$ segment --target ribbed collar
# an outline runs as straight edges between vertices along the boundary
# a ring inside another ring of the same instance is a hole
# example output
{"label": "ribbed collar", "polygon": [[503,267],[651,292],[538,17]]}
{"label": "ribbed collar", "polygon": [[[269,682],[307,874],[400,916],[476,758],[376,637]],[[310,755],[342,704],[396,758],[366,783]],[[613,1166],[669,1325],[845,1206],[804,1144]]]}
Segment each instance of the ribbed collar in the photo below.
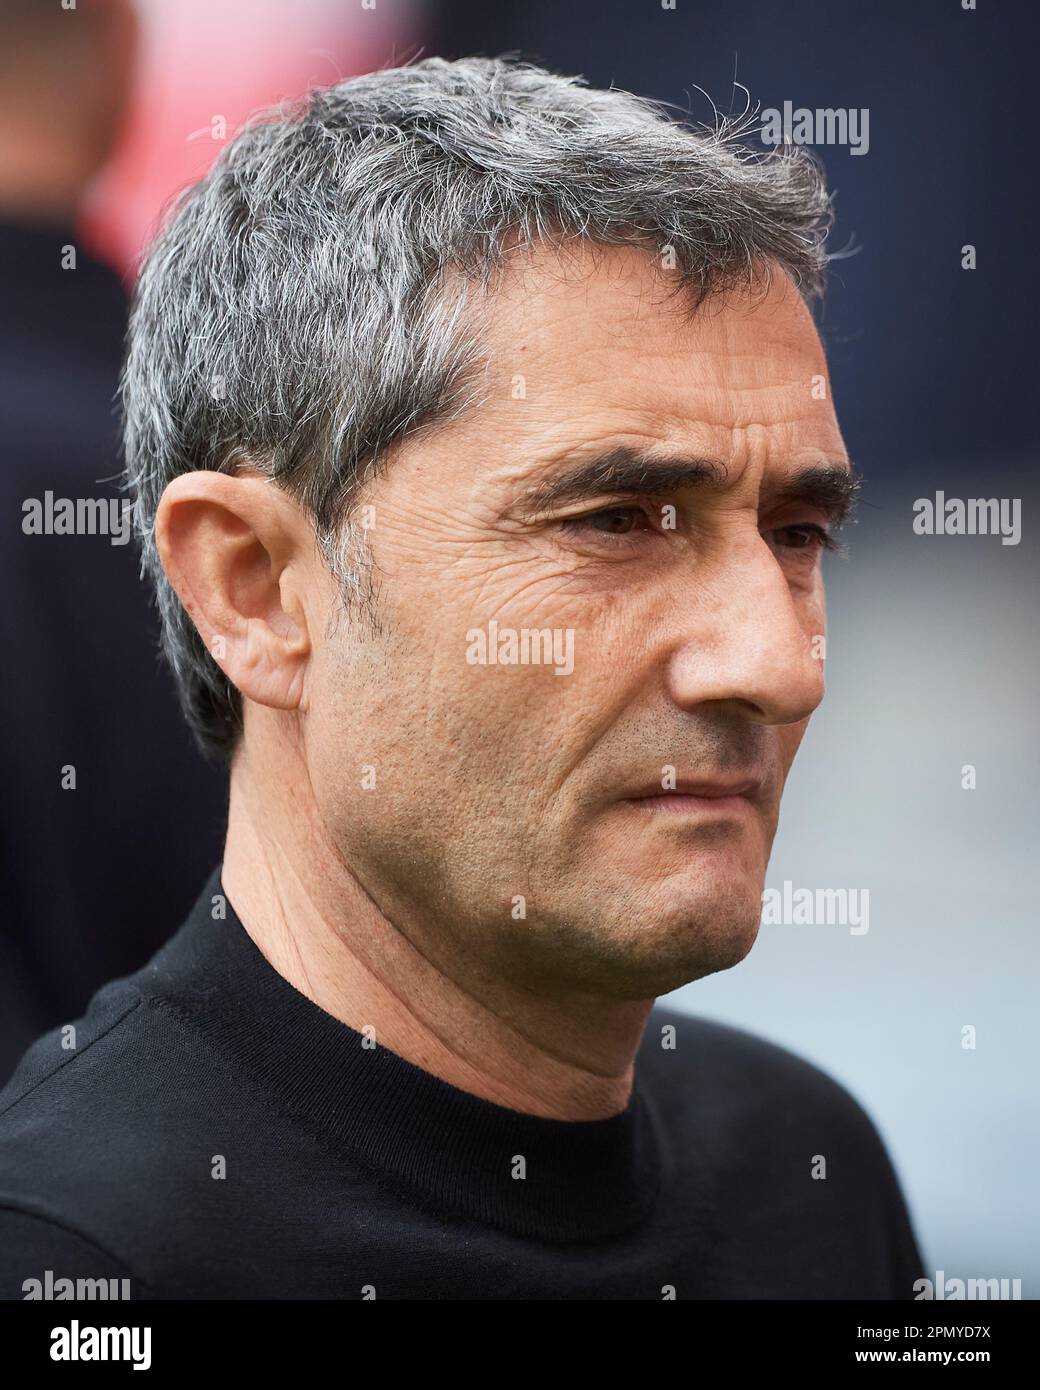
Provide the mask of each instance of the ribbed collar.
{"label": "ribbed collar", "polygon": [[[382,1046],[364,1047],[362,1034],[325,1012],[282,977],[259,951],[222,892],[219,869],[214,872],[183,927],[134,979],[144,996],[174,1008],[197,1029],[251,1072],[264,1092],[333,1150],[398,1183],[426,1205],[462,1211],[476,1221],[526,1237],[555,1242],[596,1240],[631,1229],[650,1214],[660,1186],[661,1156],[657,1121],[638,1075],[627,1109],[605,1120],[568,1122],[515,1112],[452,1086]],[[227,904],[225,920],[213,920],[211,903],[219,893]],[[518,1157],[526,1162],[526,1178],[513,1177]]]}

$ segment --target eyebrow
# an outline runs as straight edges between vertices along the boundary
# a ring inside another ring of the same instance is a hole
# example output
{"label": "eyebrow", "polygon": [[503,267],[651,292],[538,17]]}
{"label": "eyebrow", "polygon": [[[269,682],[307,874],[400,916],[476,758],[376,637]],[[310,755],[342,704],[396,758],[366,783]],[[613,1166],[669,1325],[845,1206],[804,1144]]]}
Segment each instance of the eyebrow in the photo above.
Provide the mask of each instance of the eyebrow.
{"label": "eyebrow", "polygon": [[[511,511],[520,520],[529,520],[562,505],[597,498],[607,494],[646,497],[671,493],[685,487],[707,487],[719,492],[725,485],[727,470],[719,461],[703,458],[665,457],[624,446],[619,446],[579,464],[559,476],[530,488]],[[861,483],[851,464],[824,462],[802,469],[786,478],[769,499],[771,503],[804,502],[820,510],[832,524],[842,525],[849,517]]]}

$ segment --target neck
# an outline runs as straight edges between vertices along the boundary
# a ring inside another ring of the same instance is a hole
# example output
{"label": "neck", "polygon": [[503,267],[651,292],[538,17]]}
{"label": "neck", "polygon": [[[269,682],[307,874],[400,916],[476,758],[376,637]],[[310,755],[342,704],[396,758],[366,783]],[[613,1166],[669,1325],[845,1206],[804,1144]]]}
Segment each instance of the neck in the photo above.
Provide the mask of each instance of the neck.
{"label": "neck", "polygon": [[337,848],[311,794],[306,768],[295,751],[281,747],[278,763],[239,751],[232,768],[229,824],[221,879],[234,909],[258,949],[284,978],[323,1010],[357,1031],[374,1030],[375,1042],[452,1085],[507,1108],[558,1120],[596,1120],[621,1112],[630,1100],[635,1056],[652,1003],[569,994],[556,998],[511,984],[491,967],[473,969],[480,941],[466,942],[467,975],[434,964],[412,941],[422,935],[384,915]]}

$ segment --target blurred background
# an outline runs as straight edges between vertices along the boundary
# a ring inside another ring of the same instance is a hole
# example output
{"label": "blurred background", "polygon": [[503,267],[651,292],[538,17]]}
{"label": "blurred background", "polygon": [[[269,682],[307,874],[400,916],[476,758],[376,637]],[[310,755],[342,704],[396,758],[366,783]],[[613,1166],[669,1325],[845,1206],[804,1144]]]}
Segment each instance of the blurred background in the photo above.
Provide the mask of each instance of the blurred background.
{"label": "blurred background", "polygon": [[[157,652],[157,628],[132,547],[106,535],[24,535],[23,506],[30,497],[119,498],[115,392],[133,269],[169,196],[200,175],[252,109],[361,72],[426,56],[510,53],[672,103],[696,123],[753,104],[868,111],[869,145],[817,145],[838,201],[833,247],[851,252],[836,264],[821,321],[844,438],[866,484],[846,556],[829,558],[828,693],[793,771],[767,885],[869,891],[869,928],[767,924],[743,965],[671,995],[669,1004],[745,1027],[812,1059],[849,1087],[877,1121],[903,1182],[928,1268],[952,1278],[1021,1278],[1024,1298],[1040,1292],[1040,1206],[1034,1176],[1040,1145],[1036,1018],[1038,950],[1030,887],[1036,855],[1038,759],[1031,700],[1037,688],[1036,371],[1032,82],[1040,21],[1030,0],[782,0],[495,0],[104,0],[81,0],[72,11],[41,0],[0,0],[0,429],[3,438],[0,636],[9,663],[0,691],[4,911],[0,940],[0,1069],[5,1077],[33,1036],[78,1015],[103,980],[139,967],[181,920],[221,850],[226,779],[194,754]],[[1022,538],[914,534],[914,502],[934,495],[1019,501]]]}

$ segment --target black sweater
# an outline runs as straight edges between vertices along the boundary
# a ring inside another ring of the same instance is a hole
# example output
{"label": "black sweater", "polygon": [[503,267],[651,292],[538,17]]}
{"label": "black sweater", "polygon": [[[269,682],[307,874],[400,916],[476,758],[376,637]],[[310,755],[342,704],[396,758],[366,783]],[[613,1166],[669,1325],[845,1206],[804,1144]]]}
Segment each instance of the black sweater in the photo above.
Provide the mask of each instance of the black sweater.
{"label": "black sweater", "polygon": [[632,1098],[624,1113],[596,1122],[565,1122],[521,1114],[463,1092],[365,1039],[305,998],[268,964],[228,905],[226,920],[213,920],[210,902],[222,889],[216,872],[184,926],[142,971],[102,988],[71,1035],[55,1029],[32,1045],[0,1097],[0,1296],[24,1299],[37,1279],[120,1279],[132,1298],[544,1299],[845,1298],[910,1299],[924,1269],[894,1172],[876,1129],[850,1093],[812,1065],[740,1030],[654,1008],[640,1049]]}

